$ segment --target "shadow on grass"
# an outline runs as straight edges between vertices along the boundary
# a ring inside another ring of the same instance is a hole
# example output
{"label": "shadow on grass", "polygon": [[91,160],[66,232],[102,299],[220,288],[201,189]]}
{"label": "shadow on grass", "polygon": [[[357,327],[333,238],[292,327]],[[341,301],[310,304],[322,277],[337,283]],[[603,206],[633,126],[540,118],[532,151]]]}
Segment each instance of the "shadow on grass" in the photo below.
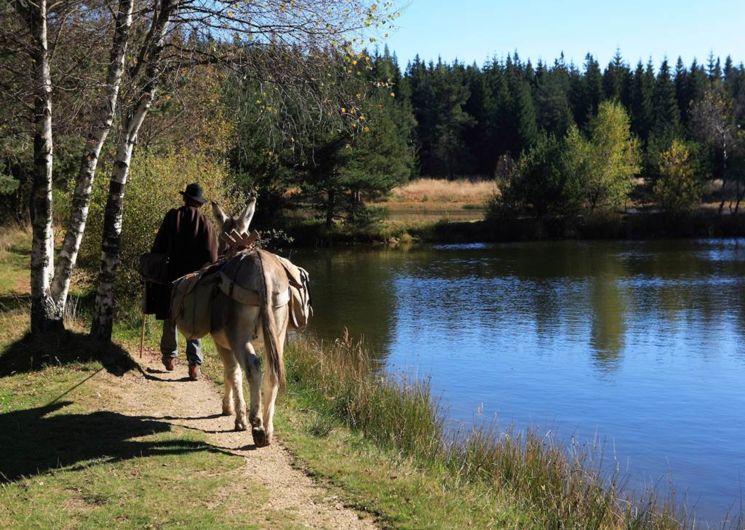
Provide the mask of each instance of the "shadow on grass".
{"label": "shadow on grass", "polygon": [[171,424],[147,418],[128,416],[108,411],[99,411],[88,414],[55,414],[71,402],[58,402],[40,407],[0,414],[0,483],[17,481],[31,475],[62,467],[83,468],[92,461],[117,462],[137,457],[179,455],[200,451],[207,451],[228,454],[228,452],[201,442],[185,440],[164,440],[160,441],[136,440],[136,438],[171,431]]}
{"label": "shadow on grass", "polygon": [[0,296],[0,311],[14,311],[22,309],[28,310],[31,303],[31,298],[29,294],[13,293],[5,293]]}
{"label": "shadow on grass", "polygon": [[0,377],[40,370],[48,366],[62,366],[74,363],[97,361],[101,363],[108,372],[120,376],[133,369],[141,369],[125,349],[117,345],[98,342],[86,334],[66,330],[59,332],[46,334],[41,337],[34,336],[28,333],[22,338],[9,346],[0,354]]}

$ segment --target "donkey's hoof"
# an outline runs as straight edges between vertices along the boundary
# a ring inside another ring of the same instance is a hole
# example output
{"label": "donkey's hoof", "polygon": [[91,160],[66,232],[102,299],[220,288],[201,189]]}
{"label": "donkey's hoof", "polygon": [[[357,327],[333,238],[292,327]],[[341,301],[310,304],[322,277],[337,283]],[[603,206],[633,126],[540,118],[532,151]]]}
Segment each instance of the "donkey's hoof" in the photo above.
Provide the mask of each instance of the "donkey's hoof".
{"label": "donkey's hoof", "polygon": [[223,407],[222,412],[221,414],[224,416],[230,416],[234,415],[235,411],[232,409],[227,407]]}
{"label": "donkey's hoof", "polygon": [[270,439],[266,432],[263,428],[252,428],[252,434],[253,440],[256,447],[264,447],[270,445]]}
{"label": "donkey's hoof", "polygon": [[235,430],[238,431],[246,431],[247,429],[247,424],[245,419],[237,418],[236,417],[235,424]]}

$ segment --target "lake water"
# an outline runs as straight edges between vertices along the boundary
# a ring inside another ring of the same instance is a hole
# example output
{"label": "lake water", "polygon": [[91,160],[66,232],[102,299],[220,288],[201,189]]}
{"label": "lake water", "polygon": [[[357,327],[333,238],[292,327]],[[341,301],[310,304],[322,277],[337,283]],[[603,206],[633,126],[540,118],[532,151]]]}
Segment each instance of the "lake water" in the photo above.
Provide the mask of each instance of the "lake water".
{"label": "lake water", "polygon": [[606,464],[616,462],[631,476],[630,486],[657,485],[662,492],[670,482],[705,521],[717,522],[728,512],[739,512],[745,477],[745,239],[654,242],[564,242],[488,245],[445,245],[407,251],[302,251],[293,258],[311,273],[314,310],[311,332],[327,340],[340,336],[346,326],[353,337],[362,337],[387,372],[429,380],[435,397],[440,398],[450,427],[497,421],[501,428],[517,427],[556,432],[562,440],[601,441]]}

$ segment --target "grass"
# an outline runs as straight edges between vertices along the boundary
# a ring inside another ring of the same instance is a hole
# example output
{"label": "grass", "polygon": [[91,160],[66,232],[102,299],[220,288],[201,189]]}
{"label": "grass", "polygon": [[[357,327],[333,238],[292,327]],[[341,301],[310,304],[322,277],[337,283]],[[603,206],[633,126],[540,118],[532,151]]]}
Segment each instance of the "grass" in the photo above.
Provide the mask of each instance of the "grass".
{"label": "grass", "polygon": [[397,226],[405,225],[407,229],[425,226],[441,220],[454,221],[470,221],[483,219],[485,205],[490,197],[497,191],[495,181],[461,179],[449,181],[441,179],[421,178],[393,189],[389,197],[384,201],[375,205],[384,207],[389,216],[386,224]]}
{"label": "grass", "polygon": [[[246,527],[244,522],[253,518],[249,506],[261,505],[261,487],[245,479],[242,459],[217,450],[205,443],[203,434],[174,428],[166,422],[112,412],[111,388],[98,377],[101,368],[96,362],[56,367],[0,379],[0,471],[0,528],[156,528],[179,526],[198,528]],[[227,498],[221,492],[233,488],[236,480],[242,481],[242,488],[249,490],[253,504],[244,502],[241,491]]]}
{"label": "grass", "polygon": [[387,203],[394,204],[433,203],[432,207],[436,208],[438,204],[457,204],[461,205],[472,204],[484,204],[497,190],[496,183],[492,180],[472,180],[464,179],[450,180],[426,178],[421,178],[409,182],[401,186],[394,188]]}

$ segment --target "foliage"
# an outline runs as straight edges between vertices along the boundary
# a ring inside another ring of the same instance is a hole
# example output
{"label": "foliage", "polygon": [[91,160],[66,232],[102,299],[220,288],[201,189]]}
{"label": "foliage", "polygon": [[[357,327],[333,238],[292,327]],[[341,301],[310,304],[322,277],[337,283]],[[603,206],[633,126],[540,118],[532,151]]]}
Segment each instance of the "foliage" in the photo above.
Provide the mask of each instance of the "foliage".
{"label": "foliage", "polygon": [[[183,201],[178,192],[184,189],[190,182],[199,182],[207,198],[219,202],[225,211],[236,211],[243,199],[240,193],[231,195],[227,167],[203,154],[180,151],[165,151],[149,152],[145,151],[133,159],[123,220],[121,259],[117,284],[117,290],[122,301],[137,302],[141,288],[137,266],[140,255],[149,250],[162,220],[168,210],[182,205]],[[97,269],[100,250],[100,241],[103,216],[107,198],[107,183],[99,179],[95,185],[92,198],[88,232],[81,249],[81,266],[93,271]]]}
{"label": "foliage", "polygon": [[722,179],[721,198],[719,209],[720,215],[728,195],[728,184],[734,180],[737,186],[737,206],[742,198],[741,183],[744,173],[740,170],[738,156],[745,145],[745,138],[740,132],[740,124],[738,119],[743,117],[737,115],[734,100],[721,84],[713,84],[704,91],[702,98],[693,105],[690,112],[690,126],[694,137],[708,147],[710,151],[710,159],[711,177]]}
{"label": "foliage", "polygon": [[653,193],[656,203],[662,208],[667,211],[678,213],[691,210],[700,203],[702,188],[700,182],[696,177],[694,159],[691,148],[687,145],[678,140],[674,140],[668,149],[661,153],[659,167],[659,179],[654,183]]}
{"label": "foliage", "polygon": [[589,123],[590,135],[587,139],[575,128],[570,130],[566,139],[568,164],[567,171],[573,173],[579,181],[582,190],[584,206],[591,214],[597,210],[613,210],[623,206],[632,187],[632,177],[639,172],[639,142],[631,135],[629,118],[622,106],[613,102],[604,102],[599,105],[598,113]]}
{"label": "foliage", "polygon": [[599,107],[597,115],[589,121],[590,134],[586,136],[575,126],[571,126],[563,140],[551,135],[542,135],[531,149],[524,154],[512,176],[503,188],[501,198],[492,203],[490,207],[494,213],[503,207],[529,212],[538,218],[548,215],[573,216],[584,210],[591,214],[598,210],[610,210],[622,206],[632,186],[631,177],[639,171],[638,143],[630,134],[628,117],[619,103],[603,102]]}
{"label": "foliage", "polygon": [[581,204],[581,190],[575,174],[567,167],[566,143],[552,135],[543,134],[535,144],[520,160],[512,176],[506,183],[502,191],[502,203],[510,208],[530,211],[537,219],[547,215],[570,215],[577,212]]}
{"label": "foliage", "polygon": [[[231,81],[226,92],[227,104],[238,110],[237,141],[230,154],[232,167],[243,187],[259,186],[261,207],[257,219],[258,224],[276,223],[279,209],[300,204],[314,208],[329,227],[339,218],[364,225],[374,218],[364,203],[387,194],[393,186],[408,179],[412,171],[414,153],[410,142],[413,123],[410,109],[397,96],[396,75],[399,69],[388,52],[382,55],[339,56],[324,69],[319,66],[319,77],[329,79],[319,87],[319,95],[325,102],[309,106],[291,92],[262,84]],[[294,61],[308,61],[313,59],[300,56],[287,58]],[[349,72],[356,74],[349,79]]]}

